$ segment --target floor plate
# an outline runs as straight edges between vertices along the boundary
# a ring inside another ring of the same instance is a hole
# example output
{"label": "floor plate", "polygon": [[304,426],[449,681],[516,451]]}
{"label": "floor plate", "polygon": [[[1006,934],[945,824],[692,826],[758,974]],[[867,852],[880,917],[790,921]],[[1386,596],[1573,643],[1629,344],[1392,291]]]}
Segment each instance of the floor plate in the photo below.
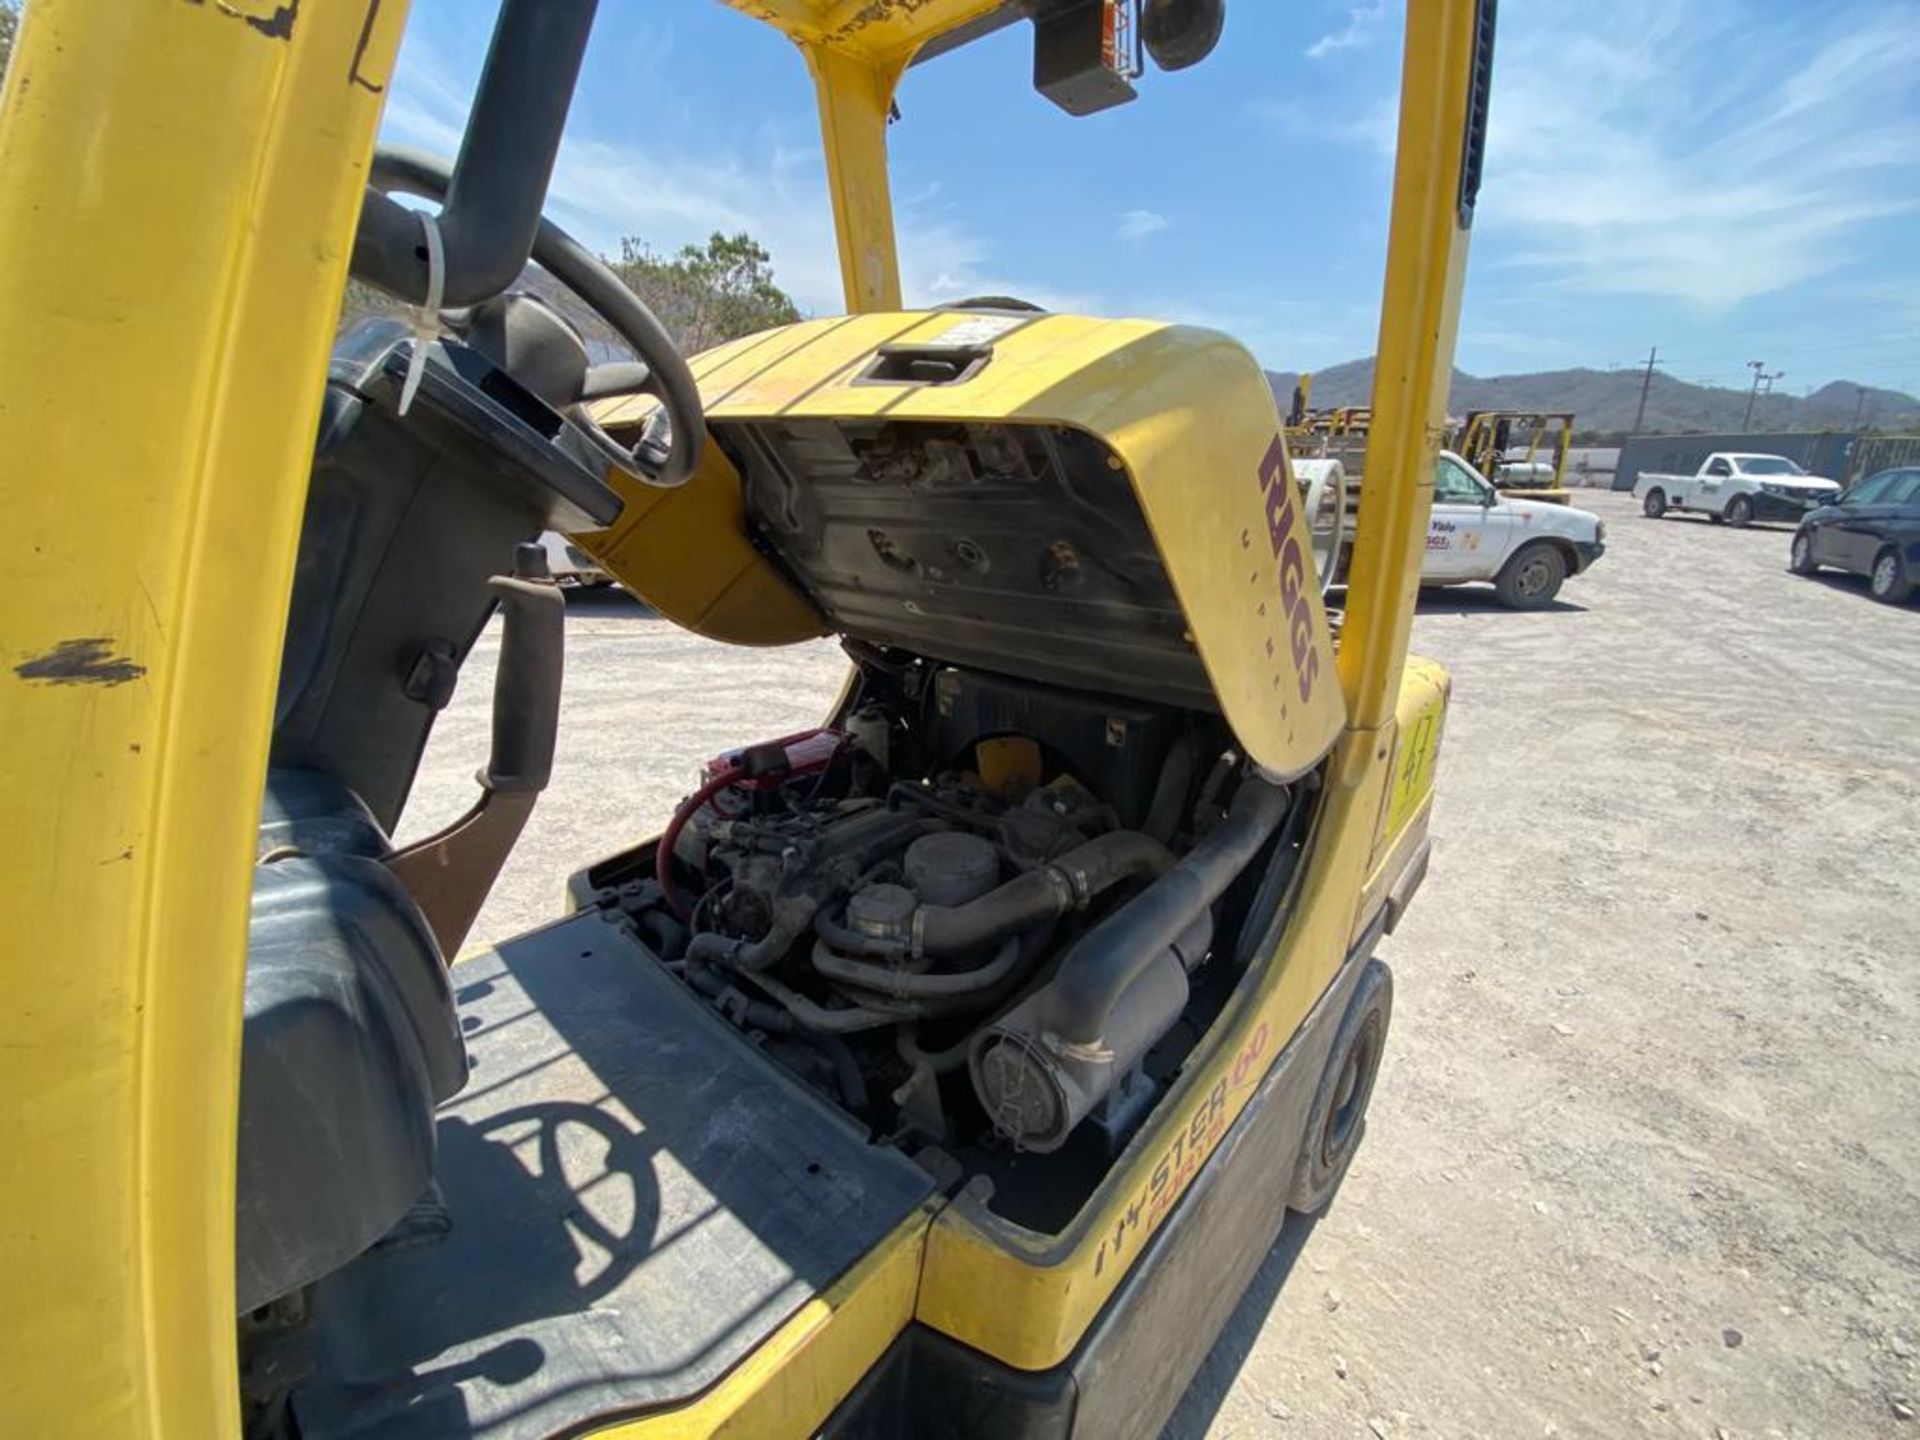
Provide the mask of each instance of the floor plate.
{"label": "floor plate", "polygon": [[869,1146],[849,1121],[767,1061],[673,978],[627,933],[590,912],[531,933],[457,966],[454,979],[474,1072],[466,1090],[443,1109],[439,1125],[439,1180],[453,1228],[444,1238],[377,1249],[319,1287],[324,1372],[295,1393],[303,1440],[355,1437],[535,1437],[604,1417],[678,1403],[703,1390],[891,1231],[932,1189],[924,1173],[897,1153]]}

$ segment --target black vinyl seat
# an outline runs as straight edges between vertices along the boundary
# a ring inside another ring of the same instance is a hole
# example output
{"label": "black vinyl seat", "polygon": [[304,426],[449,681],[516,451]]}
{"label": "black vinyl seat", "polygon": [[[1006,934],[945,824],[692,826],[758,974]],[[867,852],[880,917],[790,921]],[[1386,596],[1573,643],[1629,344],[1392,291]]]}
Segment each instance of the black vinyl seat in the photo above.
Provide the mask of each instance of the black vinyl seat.
{"label": "black vinyl seat", "polygon": [[435,1162],[434,1110],[466,1082],[467,1062],[444,960],[419,907],[382,861],[391,845],[368,811],[347,788],[316,772],[276,769],[268,778],[259,852],[268,858],[256,871],[248,945],[238,1158],[236,1271],[238,1309],[242,1314],[328,1274],[364,1251],[394,1225],[430,1186]]}
{"label": "black vinyl seat", "polygon": [[356,855],[381,859],[392,852],[392,844],[366,805],[344,783],[320,771],[288,766],[271,766],[263,796],[256,857],[260,860],[292,850],[307,855]]}

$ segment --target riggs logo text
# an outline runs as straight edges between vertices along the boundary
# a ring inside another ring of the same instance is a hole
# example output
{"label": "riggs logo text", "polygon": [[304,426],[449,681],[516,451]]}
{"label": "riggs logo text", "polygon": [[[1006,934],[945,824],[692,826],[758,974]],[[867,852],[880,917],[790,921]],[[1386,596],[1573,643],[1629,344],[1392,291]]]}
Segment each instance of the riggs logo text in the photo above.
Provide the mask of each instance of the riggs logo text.
{"label": "riggs logo text", "polygon": [[1314,645],[1306,581],[1307,575],[1305,556],[1296,527],[1295,490],[1282,439],[1276,435],[1259,467],[1259,482],[1265,494],[1267,525],[1271,548],[1279,570],[1279,598],[1302,701],[1309,699],[1319,670],[1319,655]]}

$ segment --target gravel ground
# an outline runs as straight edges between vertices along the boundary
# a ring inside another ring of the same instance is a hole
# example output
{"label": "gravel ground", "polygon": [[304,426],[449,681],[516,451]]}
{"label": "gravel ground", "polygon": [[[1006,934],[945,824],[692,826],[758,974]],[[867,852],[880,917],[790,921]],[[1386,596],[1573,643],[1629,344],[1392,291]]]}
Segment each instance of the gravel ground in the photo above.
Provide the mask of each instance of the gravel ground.
{"label": "gravel ground", "polygon": [[[1509,614],[1480,588],[1429,595],[1416,622],[1415,647],[1451,666],[1456,686],[1440,773],[1433,872],[1404,926],[1382,949],[1397,971],[1396,1020],[1365,1143],[1337,1202],[1317,1225],[1290,1224],[1169,1427],[1170,1436],[1920,1436],[1920,1064],[1907,1041],[1920,1017],[1920,609],[1876,606],[1857,582],[1786,575],[1787,530],[1641,520],[1626,496],[1582,496],[1608,519],[1610,553],[1549,612]],[[759,654],[724,650],[679,633],[615,592],[574,597],[561,762],[475,934],[495,937],[551,917],[568,871],[658,827],[707,754],[814,722],[840,681],[842,659],[827,643]],[[471,799],[498,636],[490,631],[430,750],[402,835],[429,830]]]}

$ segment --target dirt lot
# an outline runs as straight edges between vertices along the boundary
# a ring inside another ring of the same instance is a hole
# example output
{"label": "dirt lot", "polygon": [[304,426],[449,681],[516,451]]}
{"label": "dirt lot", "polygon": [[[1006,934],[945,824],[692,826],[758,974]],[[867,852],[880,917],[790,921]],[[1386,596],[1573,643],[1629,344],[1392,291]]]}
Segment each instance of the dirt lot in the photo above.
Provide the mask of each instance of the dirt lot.
{"label": "dirt lot", "polygon": [[[1408,920],[1382,950],[1397,972],[1396,1022],[1366,1141],[1337,1203],[1318,1225],[1289,1227],[1171,1425],[1169,1436],[1920,1436],[1920,1063],[1911,1040],[1920,1017],[1920,609],[1876,606],[1858,582],[1796,580],[1784,572],[1788,532],[1641,520],[1623,497],[1600,495],[1611,552],[1550,611],[1516,616],[1475,590],[1429,597],[1416,624],[1415,646],[1452,667],[1456,688],[1441,769],[1433,873]],[[813,722],[839,681],[841,659],[825,644],[754,656],[690,640],[615,594],[577,597],[560,769],[476,933],[496,936],[551,916],[567,871],[660,823],[706,754]],[[492,634],[434,742],[405,832],[418,834],[465,804],[483,748]]]}

